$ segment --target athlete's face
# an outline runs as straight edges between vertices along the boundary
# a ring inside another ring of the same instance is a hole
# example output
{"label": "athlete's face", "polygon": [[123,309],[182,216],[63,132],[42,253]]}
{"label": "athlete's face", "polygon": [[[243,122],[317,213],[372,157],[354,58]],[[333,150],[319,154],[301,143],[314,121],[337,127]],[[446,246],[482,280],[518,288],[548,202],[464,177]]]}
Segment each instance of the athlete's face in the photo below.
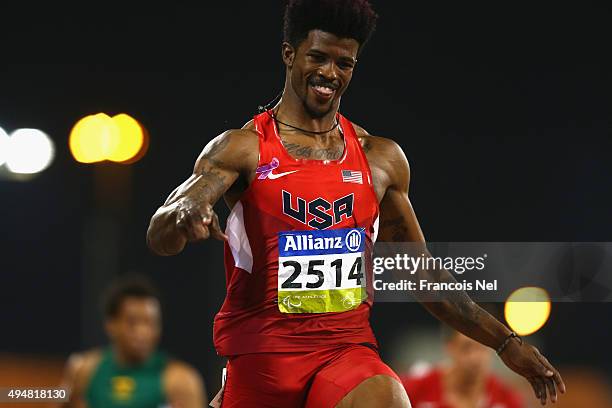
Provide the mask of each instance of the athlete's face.
{"label": "athlete's face", "polygon": [[446,343],[447,351],[455,367],[458,368],[467,375],[476,375],[485,373],[489,370],[492,354],[489,348],[460,333],[455,333],[451,339]]}
{"label": "athlete's face", "polygon": [[300,100],[308,113],[314,118],[323,117],[339,104],[340,98],[349,85],[355,65],[359,44],[356,40],[348,38],[339,38],[330,33],[319,30],[311,30],[307,38],[295,49],[287,43],[283,43],[283,58],[289,72],[292,89]]}
{"label": "athlete's face", "polygon": [[113,344],[124,356],[133,361],[144,361],[155,349],[159,341],[161,329],[160,307],[158,302],[155,298],[127,297],[121,302],[120,309],[115,317],[108,320],[106,324],[107,332]]}

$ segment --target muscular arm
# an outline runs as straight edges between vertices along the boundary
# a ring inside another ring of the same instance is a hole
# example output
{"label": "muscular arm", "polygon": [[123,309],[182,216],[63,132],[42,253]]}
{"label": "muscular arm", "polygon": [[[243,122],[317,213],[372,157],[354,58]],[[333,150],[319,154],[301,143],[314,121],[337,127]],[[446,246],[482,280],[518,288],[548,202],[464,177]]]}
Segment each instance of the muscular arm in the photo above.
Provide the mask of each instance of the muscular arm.
{"label": "muscular arm", "polygon": [[193,174],[172,192],[165,202],[156,212],[152,218],[147,233],[147,243],[151,250],[159,255],[173,255],[181,252],[187,242],[202,240],[212,237],[222,240],[226,238],[220,228],[218,218],[212,208],[219,199],[240,176],[244,177],[256,166],[257,148],[257,136],[250,130],[241,129],[226,131],[208,143],[195,164]]}
{"label": "muscular arm", "polygon": [[[378,161],[378,167],[383,170],[379,172],[381,181],[386,186],[380,205],[381,215],[379,241],[406,242],[416,243],[417,254],[429,255],[425,244],[425,240],[408,196],[410,173],[409,166],[404,154],[396,144],[385,139],[377,144],[385,146],[376,156],[384,159]],[[442,293],[416,293],[417,299],[434,316],[464,334],[494,349],[499,348],[511,332],[508,328],[480,307],[463,291],[446,291]],[[512,339],[501,356],[505,364],[514,371],[523,376],[530,382],[537,397],[545,404],[547,400],[547,390],[553,403],[557,398],[556,386],[565,393],[565,386],[558,372],[534,346]],[[416,280],[424,279],[440,282],[455,282],[454,277],[446,270],[437,268],[433,270],[420,269],[416,273]]]}
{"label": "muscular arm", "polygon": [[[422,243],[422,248],[419,244],[418,253],[429,254],[425,245],[425,239],[408,196],[410,173],[408,163],[402,151],[396,144],[388,146],[388,155],[394,163],[387,172],[389,184],[381,201],[381,224],[379,239],[383,241]],[[489,347],[495,348],[499,347],[510,333],[509,329],[472,301],[465,291],[447,291],[439,302],[423,301],[423,306],[438,319],[448,324],[457,330]],[[447,271],[443,269],[430,271],[422,269],[416,272],[416,280],[425,279],[441,282],[451,282],[455,281],[454,277]],[[432,299],[428,294],[423,294],[422,299]]]}

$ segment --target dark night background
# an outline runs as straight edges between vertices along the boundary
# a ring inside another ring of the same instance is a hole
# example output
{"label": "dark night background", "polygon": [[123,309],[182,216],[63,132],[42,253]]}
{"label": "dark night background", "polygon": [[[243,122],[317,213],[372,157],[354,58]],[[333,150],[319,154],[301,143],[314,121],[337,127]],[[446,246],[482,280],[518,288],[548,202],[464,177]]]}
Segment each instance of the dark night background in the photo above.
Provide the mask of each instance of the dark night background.
{"label": "dark night background", "polygon": [[[225,295],[220,242],[191,246],[179,257],[157,258],[146,249],[145,234],[149,219],[171,190],[189,175],[195,159],[206,143],[223,130],[242,126],[258,107],[279,93],[285,78],[280,53],[282,2],[238,2],[203,2],[188,6],[149,3],[145,8],[116,4],[69,6],[27,4],[0,7],[0,126],[9,132],[20,127],[39,127],[53,138],[58,153],[51,167],[29,183],[0,180],[0,269],[1,273],[0,352],[64,355],[105,341],[98,323],[97,295],[111,275],[137,271],[149,274],[164,292],[164,348],[198,366],[209,385],[209,393],[217,392],[221,362],[212,346],[212,319]],[[412,168],[411,199],[428,241],[612,241],[612,176],[610,118],[612,13],[608,9],[581,2],[566,7],[558,3],[506,3],[478,5],[378,1],[372,1],[380,16],[378,29],[363,53],[339,111],[374,134],[395,139],[405,150]],[[543,351],[557,364],[590,366],[612,375],[609,346],[612,341],[609,303],[554,304],[550,321],[538,334]],[[145,158],[130,166],[76,164],[66,146],[70,129],[79,118],[99,112],[131,114],[148,129],[151,144]],[[399,332],[437,323],[416,304],[377,304],[372,319],[385,358],[389,358],[389,346]],[[223,221],[228,210],[217,205]]]}

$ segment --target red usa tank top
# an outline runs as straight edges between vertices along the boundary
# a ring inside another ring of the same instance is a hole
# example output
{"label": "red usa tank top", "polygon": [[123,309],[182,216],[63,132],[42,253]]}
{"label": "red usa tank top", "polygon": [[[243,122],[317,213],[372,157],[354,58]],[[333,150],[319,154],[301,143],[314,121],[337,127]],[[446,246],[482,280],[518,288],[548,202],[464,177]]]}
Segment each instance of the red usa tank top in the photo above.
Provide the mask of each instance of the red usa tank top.
{"label": "red usa tank top", "polygon": [[285,149],[270,111],[254,116],[254,125],[259,137],[259,159],[255,178],[233,208],[227,220],[226,233],[230,238],[225,244],[226,298],[214,321],[214,344],[219,355],[234,355],[258,352],[290,352],[314,350],[322,346],[351,343],[376,343],[369,321],[372,298],[372,275],[371,250],[377,234],[379,209],[367,160],[350,121],[338,113],[337,117],[344,142],[344,152],[339,160],[294,159]]}

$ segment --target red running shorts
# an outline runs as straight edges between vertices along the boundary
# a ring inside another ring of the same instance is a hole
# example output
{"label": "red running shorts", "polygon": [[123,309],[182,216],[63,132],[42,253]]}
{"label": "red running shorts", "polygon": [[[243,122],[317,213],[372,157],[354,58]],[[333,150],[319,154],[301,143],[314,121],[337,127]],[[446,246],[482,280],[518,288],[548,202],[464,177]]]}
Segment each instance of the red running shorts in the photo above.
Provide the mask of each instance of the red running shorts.
{"label": "red running shorts", "polygon": [[389,375],[401,383],[399,378],[380,358],[377,352],[371,347],[360,344],[348,344],[339,346],[325,347],[313,352],[277,353],[258,353],[241,355],[230,357],[227,366],[227,373],[221,408],[299,408],[316,408],[335,407],[351,390],[370,377],[378,375]]}

